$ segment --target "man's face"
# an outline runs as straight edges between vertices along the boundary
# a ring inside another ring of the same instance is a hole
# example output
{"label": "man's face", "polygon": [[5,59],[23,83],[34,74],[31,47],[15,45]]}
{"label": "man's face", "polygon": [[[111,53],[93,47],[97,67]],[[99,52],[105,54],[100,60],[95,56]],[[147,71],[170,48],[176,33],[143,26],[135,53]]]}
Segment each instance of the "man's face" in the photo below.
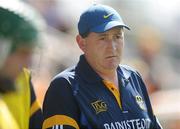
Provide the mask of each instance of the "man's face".
{"label": "man's face", "polygon": [[9,54],[9,53],[11,46],[11,42],[8,40],[7,40],[0,38],[0,70],[2,66],[3,67],[4,62]]}
{"label": "man's face", "polygon": [[8,56],[5,61],[4,63],[3,70],[4,75],[6,75],[8,77],[13,78],[13,79],[17,77],[17,76],[22,70],[22,68],[26,67],[26,68],[30,65],[32,57],[33,48],[32,48],[28,46],[21,46],[19,47],[9,55]]}
{"label": "man's face", "polygon": [[124,42],[124,33],[122,28],[116,27],[111,29],[110,30],[103,33],[97,33],[91,32],[84,40],[84,46],[83,51],[87,60],[91,66],[97,70],[115,70],[118,66],[121,60]]}

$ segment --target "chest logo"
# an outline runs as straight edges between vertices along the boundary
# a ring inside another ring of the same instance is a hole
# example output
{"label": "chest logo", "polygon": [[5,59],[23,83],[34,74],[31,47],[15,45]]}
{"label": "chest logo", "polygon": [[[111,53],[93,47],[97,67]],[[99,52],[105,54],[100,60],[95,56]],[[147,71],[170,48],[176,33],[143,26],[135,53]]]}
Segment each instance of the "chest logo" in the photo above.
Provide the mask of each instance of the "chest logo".
{"label": "chest logo", "polygon": [[96,115],[97,114],[101,112],[107,111],[107,105],[104,101],[100,100],[98,100],[92,103],[91,104],[94,109],[96,111]]}
{"label": "chest logo", "polygon": [[136,101],[139,106],[142,110],[146,110],[146,107],[144,102],[141,96],[137,95],[138,96],[135,96]]}

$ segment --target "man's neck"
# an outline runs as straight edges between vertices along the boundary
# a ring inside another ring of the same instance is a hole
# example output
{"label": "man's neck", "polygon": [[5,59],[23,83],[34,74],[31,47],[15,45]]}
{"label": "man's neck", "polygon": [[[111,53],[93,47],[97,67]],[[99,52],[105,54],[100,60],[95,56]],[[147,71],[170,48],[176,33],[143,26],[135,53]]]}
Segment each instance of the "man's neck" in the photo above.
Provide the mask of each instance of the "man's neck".
{"label": "man's neck", "polygon": [[99,77],[100,75],[102,79],[103,78],[105,80],[112,82],[116,87],[118,90],[118,79],[117,72],[116,71],[106,72],[107,73],[103,72],[105,73],[96,71],[99,75]]}

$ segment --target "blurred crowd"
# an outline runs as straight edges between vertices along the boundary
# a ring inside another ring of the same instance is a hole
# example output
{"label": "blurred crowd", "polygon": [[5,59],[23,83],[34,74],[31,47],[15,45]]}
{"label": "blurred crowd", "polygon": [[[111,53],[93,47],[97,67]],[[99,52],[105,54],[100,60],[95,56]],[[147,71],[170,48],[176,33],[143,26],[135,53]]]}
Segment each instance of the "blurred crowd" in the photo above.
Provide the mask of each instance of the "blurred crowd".
{"label": "blurred crowd", "polygon": [[[177,10],[172,10],[172,14],[164,12],[164,7],[160,8],[158,4],[156,8],[149,6],[155,4],[148,0],[145,2],[142,0],[97,0],[93,2],[89,0],[83,1],[77,0],[77,2],[69,0],[23,0],[27,3],[35,8],[42,16],[46,22],[47,26],[41,33],[40,44],[34,51],[33,62],[31,67],[32,75],[32,79],[37,97],[42,104],[45,93],[53,76],[60,72],[66,68],[75,64],[81,53],[76,44],[75,37],[77,33],[76,29],[77,22],[80,12],[89,5],[95,3],[101,3],[108,4],[115,8],[125,18],[125,22],[131,27],[131,31],[125,31],[125,49],[123,64],[127,64],[133,67],[139,71],[145,82],[153,104],[155,114],[159,117],[160,121],[165,129],[176,129],[180,128],[180,103],[177,98],[180,98],[180,71],[179,67],[180,61],[180,33],[179,31],[180,27],[179,23],[180,19],[180,13],[176,12],[179,8],[174,6]],[[152,9],[157,12],[157,7],[162,11],[154,13]]]}

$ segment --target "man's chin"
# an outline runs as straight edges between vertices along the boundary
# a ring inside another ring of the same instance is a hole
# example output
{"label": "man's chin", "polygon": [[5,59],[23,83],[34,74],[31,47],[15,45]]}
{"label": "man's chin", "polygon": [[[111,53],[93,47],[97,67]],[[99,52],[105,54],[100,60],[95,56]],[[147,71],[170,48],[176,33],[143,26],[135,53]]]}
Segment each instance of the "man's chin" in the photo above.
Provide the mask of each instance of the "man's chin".
{"label": "man's chin", "polygon": [[111,63],[113,62],[106,64],[105,68],[108,70],[108,69],[111,70],[116,70],[119,64],[120,63]]}

